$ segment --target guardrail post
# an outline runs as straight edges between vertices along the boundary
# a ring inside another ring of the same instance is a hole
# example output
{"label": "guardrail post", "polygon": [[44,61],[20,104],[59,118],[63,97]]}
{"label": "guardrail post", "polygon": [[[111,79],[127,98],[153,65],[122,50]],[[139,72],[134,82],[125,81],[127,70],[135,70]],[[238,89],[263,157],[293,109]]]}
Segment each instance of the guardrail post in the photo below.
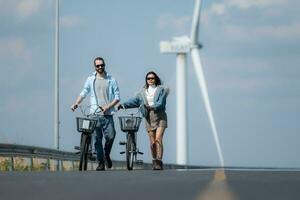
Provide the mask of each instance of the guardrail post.
{"label": "guardrail post", "polygon": [[14,157],[13,156],[9,157],[11,158],[11,164],[10,169],[11,167],[10,171],[14,171]]}
{"label": "guardrail post", "polygon": [[62,160],[58,160],[58,171],[62,171]]}
{"label": "guardrail post", "polygon": [[47,171],[50,171],[50,158],[47,158]]}
{"label": "guardrail post", "polygon": [[31,171],[33,171],[34,167],[33,166],[33,157],[30,157],[30,161],[29,166],[30,164],[29,169]]}
{"label": "guardrail post", "polygon": [[59,171],[59,160],[56,159],[55,162],[56,167],[55,168],[56,171]]}
{"label": "guardrail post", "polygon": [[74,172],[75,169],[75,164],[74,163],[75,161],[73,159],[72,164],[72,168]]}

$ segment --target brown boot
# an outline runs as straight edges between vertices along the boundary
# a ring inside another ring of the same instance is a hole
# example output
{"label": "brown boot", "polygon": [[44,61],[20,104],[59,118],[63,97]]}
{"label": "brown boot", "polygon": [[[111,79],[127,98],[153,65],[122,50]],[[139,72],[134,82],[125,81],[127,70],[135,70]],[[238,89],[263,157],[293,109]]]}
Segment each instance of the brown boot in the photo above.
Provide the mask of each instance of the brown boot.
{"label": "brown boot", "polygon": [[163,164],[161,160],[156,159],[154,160],[153,161],[153,168],[151,169],[156,170],[163,170]]}
{"label": "brown boot", "polygon": [[153,159],[152,162],[152,170],[157,170],[158,164],[157,163],[157,159]]}
{"label": "brown boot", "polygon": [[157,160],[157,166],[156,170],[163,170],[163,164],[162,160]]}

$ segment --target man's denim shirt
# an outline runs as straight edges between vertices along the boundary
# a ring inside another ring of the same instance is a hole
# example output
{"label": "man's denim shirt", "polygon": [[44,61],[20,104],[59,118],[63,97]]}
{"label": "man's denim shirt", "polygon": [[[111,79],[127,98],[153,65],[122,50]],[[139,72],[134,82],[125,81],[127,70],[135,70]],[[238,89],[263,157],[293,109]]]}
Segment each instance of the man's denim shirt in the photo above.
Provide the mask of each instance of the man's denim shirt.
{"label": "man's denim shirt", "polygon": [[[90,106],[91,104],[90,112],[93,113],[97,107],[98,104],[94,87],[95,85],[96,76],[96,72],[94,72],[93,75],[89,76],[86,81],[84,85],[84,87],[80,95],[81,96],[84,98],[88,95],[90,94]],[[108,98],[109,102],[112,102],[114,100],[120,100],[120,95],[119,88],[117,82],[111,75],[107,74],[108,86]],[[109,113],[113,113],[115,112],[115,108],[114,107],[109,110]]]}

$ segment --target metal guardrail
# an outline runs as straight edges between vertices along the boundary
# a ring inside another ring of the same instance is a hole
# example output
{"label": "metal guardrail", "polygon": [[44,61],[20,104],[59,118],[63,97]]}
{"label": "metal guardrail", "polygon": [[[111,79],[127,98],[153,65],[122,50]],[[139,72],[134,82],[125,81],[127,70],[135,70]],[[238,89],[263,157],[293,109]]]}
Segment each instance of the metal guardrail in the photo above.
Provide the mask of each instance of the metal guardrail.
{"label": "metal guardrail", "polygon": [[[0,143],[0,171],[44,171],[42,170],[51,171],[71,171],[78,170],[79,160],[79,155],[73,152],[69,152],[63,151],[47,148],[32,146],[21,145],[13,144],[6,144]],[[164,169],[194,169],[201,168],[198,166],[189,166],[169,164],[164,164]],[[119,161],[113,160],[113,169],[126,169],[126,163],[123,161]],[[135,165],[134,169],[152,169],[152,164],[148,163],[144,163],[141,165]],[[88,165],[88,170],[95,170],[97,166],[97,163],[91,161]]]}
{"label": "metal guardrail", "polygon": [[10,144],[1,144],[0,142],[0,155],[5,156],[33,156],[44,157],[52,159],[65,160],[79,160],[79,156],[73,152],[69,152],[52,149],[40,147],[22,145]]}
{"label": "metal guardrail", "polygon": [[79,155],[72,152],[61,151],[53,149],[45,148],[41,147],[31,146],[12,144],[0,144],[0,171],[37,171],[35,170],[42,171],[58,171],[62,170],[69,171],[78,169]]}

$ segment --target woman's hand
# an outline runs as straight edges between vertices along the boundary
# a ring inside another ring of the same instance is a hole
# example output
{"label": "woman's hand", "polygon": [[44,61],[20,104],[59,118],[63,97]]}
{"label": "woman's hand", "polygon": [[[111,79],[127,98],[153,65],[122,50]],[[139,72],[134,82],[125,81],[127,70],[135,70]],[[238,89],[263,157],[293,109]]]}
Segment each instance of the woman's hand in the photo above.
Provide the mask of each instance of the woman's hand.
{"label": "woman's hand", "polygon": [[144,105],[146,109],[150,111],[150,110],[154,110],[153,109],[152,107],[148,105]]}
{"label": "woman's hand", "polygon": [[117,107],[117,110],[124,109],[124,106],[121,104],[120,103]]}

